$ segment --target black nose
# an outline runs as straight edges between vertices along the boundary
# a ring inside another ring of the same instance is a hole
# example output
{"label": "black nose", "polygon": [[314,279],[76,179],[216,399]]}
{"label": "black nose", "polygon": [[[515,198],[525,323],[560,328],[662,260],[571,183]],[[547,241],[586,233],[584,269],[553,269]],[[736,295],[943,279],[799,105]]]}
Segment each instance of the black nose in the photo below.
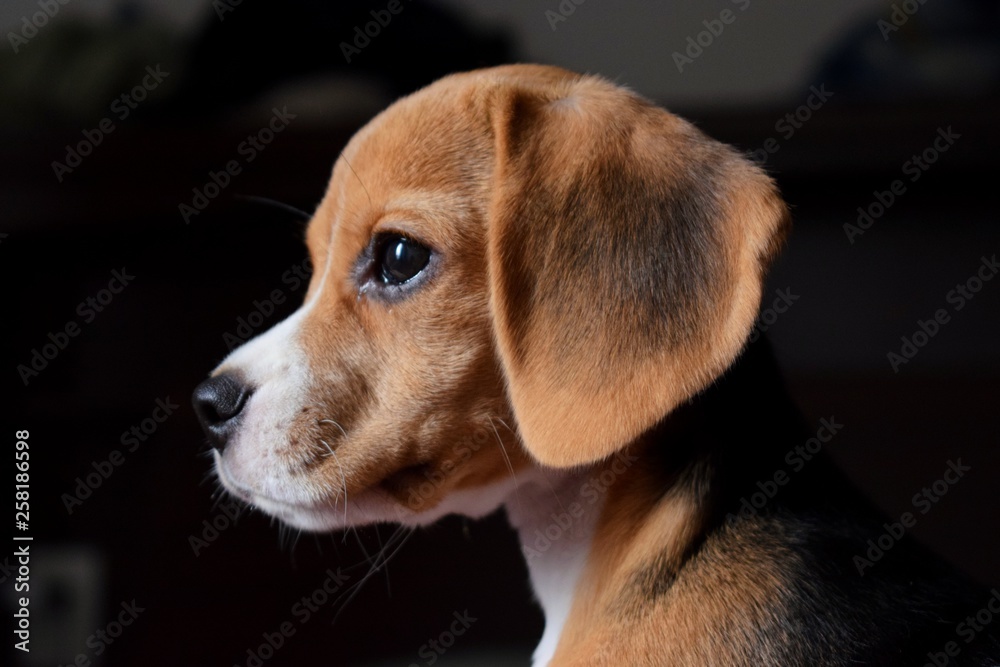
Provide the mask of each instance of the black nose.
{"label": "black nose", "polygon": [[238,378],[231,374],[221,374],[204,381],[198,385],[193,393],[193,406],[201,424],[213,447],[221,452],[235,427],[236,418],[243,408],[250,393],[248,389]]}

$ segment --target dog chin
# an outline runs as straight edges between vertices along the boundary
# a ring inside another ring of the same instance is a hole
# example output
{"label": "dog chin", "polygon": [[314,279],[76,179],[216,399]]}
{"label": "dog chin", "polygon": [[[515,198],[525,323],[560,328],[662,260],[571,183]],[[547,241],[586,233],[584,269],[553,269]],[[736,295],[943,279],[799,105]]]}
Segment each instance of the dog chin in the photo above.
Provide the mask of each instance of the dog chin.
{"label": "dog chin", "polygon": [[481,518],[500,508],[515,489],[510,478],[478,488],[452,491],[431,506],[417,511],[375,490],[366,489],[349,496],[346,510],[343,502],[339,497],[307,503],[287,501],[263,494],[236,481],[230,473],[222,457],[216,452],[216,474],[225,490],[243,502],[297,529],[313,532],[327,532],[382,523],[393,523],[413,527],[429,525],[450,514],[457,514],[473,518]]}
{"label": "dog chin", "polygon": [[296,528],[312,531],[330,531],[343,527],[342,508],[339,522],[334,514],[334,510],[321,507],[312,507],[271,497],[237,481],[228,469],[221,455],[215,454],[215,469],[216,475],[224,490],[245,504]]}
{"label": "dog chin", "polygon": [[242,502],[297,529],[313,532],[327,532],[381,523],[395,523],[413,526],[426,525],[440,517],[441,513],[433,510],[418,513],[370,490],[363,490],[349,498],[349,509],[345,511],[343,502],[338,498],[307,503],[288,501],[265,494],[236,481],[221,455],[216,453],[215,469],[217,477],[225,490]]}

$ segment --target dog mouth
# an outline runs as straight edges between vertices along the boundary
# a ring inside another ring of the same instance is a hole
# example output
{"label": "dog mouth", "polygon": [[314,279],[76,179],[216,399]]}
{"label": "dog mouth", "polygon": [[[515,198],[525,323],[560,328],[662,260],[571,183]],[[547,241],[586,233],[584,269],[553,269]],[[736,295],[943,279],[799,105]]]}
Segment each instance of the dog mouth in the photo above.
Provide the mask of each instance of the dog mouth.
{"label": "dog mouth", "polygon": [[341,528],[340,514],[332,506],[315,506],[292,503],[268,496],[237,481],[227,468],[225,461],[221,456],[216,456],[215,472],[225,491],[247,505],[292,526],[306,530],[323,531]]}
{"label": "dog mouth", "polygon": [[237,483],[227,471],[224,461],[219,453],[215,451],[215,472],[217,477],[226,491],[240,500],[249,504],[254,504],[254,494],[248,489]]}
{"label": "dog mouth", "polygon": [[283,518],[292,512],[317,508],[274,498],[237,481],[228,469],[224,458],[217,454],[215,470],[217,476],[223,487],[227,492],[246,504],[260,509],[279,518]]}
{"label": "dog mouth", "polygon": [[325,532],[389,521],[391,515],[397,515],[396,520],[405,520],[405,512],[387,506],[386,495],[378,486],[360,489],[346,497],[343,488],[337,494],[322,494],[313,499],[294,500],[278,497],[274,494],[239,481],[224,457],[216,453],[215,472],[225,491],[250,507],[293,527],[308,531]]}

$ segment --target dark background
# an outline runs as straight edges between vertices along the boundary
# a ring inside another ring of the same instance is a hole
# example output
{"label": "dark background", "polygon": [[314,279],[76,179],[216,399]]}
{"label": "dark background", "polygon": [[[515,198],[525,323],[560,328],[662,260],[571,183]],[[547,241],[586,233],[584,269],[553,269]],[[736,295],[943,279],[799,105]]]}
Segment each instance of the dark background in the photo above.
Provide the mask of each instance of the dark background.
{"label": "dark background", "polygon": [[[996,2],[930,0],[896,5],[870,0],[828,4],[723,0],[687,5],[639,2],[408,2],[348,63],[342,50],[387,2],[72,2],[56,11],[16,52],[9,33],[22,34],[40,4],[18,0],[0,10],[5,40],[0,46],[0,264],[5,292],[5,450],[13,451],[15,429],[31,430],[31,655],[15,654],[6,630],[2,663],[32,666],[70,664],[79,654],[104,665],[248,665],[248,653],[287,620],[298,629],[265,664],[428,665],[422,645],[448,628],[455,611],[478,619],[437,664],[525,664],[542,628],[516,542],[500,515],[476,523],[452,518],[411,536],[351,600],[329,601],[304,625],[291,606],[323,584],[326,568],[342,568],[358,584],[393,531],[391,527],[343,535],[286,535],[265,516],[247,513],[231,526],[214,502],[206,447],[188,401],[189,392],[228,351],[224,337],[277,289],[285,299],[253,329],[258,334],[295,309],[305,290],[282,276],[305,257],[300,216],[252,197],[273,199],[309,212],[318,204],[338,151],[355,130],[388,102],[451,71],[533,59],[605,75],[637,90],[747,152],[778,147],[765,161],[794,211],[795,231],[769,282],[765,308],[783,291],[796,297],[788,310],[765,324],[796,398],[810,420],[832,417],[845,426],[827,449],[889,517],[912,509],[910,498],[959,458],[973,469],[912,530],[917,537],[987,586],[1000,583],[998,407],[1000,280],[989,281],[958,311],[946,296],[1000,250],[996,193],[1000,75],[1000,16]],[[178,209],[234,158],[244,169],[187,225]],[[942,307],[951,318],[897,373],[886,358]],[[145,610],[98,658],[86,639],[133,600]],[[71,321],[81,328],[27,385],[17,370]],[[248,164],[240,143],[266,125],[275,106],[297,116]],[[906,190],[852,243],[844,228],[899,178]],[[121,434],[151,416],[158,398],[180,406],[132,453],[122,446]],[[89,322],[76,309],[123,268],[136,278]],[[111,103],[158,65],[170,74],[121,120]],[[949,127],[960,137],[914,182],[903,165]],[[116,449],[123,462],[70,514],[63,500]],[[116,128],[59,181],[53,168],[107,117]],[[712,27],[725,9],[735,17],[679,72],[673,55]],[[14,610],[13,576],[2,570],[4,619]],[[833,94],[817,109],[804,111],[812,86]],[[888,30],[893,14],[918,7],[899,30]],[[797,112],[801,121],[790,136],[783,118]],[[195,555],[191,536],[206,539]],[[205,532],[214,519],[224,530]]]}

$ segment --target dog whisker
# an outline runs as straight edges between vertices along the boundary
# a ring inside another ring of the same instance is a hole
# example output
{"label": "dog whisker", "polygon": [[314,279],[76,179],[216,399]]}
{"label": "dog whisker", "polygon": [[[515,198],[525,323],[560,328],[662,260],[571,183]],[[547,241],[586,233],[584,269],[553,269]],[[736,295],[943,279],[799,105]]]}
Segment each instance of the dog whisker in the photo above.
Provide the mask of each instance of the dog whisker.
{"label": "dog whisker", "polygon": [[322,424],[327,423],[332,424],[338,428],[342,434],[345,439],[347,438],[347,434],[345,429],[336,421],[332,419],[326,418],[317,421],[318,424]]}
{"label": "dog whisker", "polygon": [[[359,533],[355,530],[353,532],[357,543],[365,558],[365,562],[370,565],[375,561],[364,545],[364,543]],[[382,547],[380,539],[380,551]]]}
{"label": "dog whisker", "polygon": [[361,186],[369,200],[369,204],[371,204],[371,197],[365,185],[356,172],[353,167],[347,159],[345,154],[341,152],[340,156],[348,166],[361,185]]}
{"label": "dog whisker", "polygon": [[[384,546],[382,540],[379,530],[379,526],[377,524],[373,526],[377,541],[378,541],[380,550],[384,550]],[[391,583],[387,567],[385,570],[386,586],[387,594],[391,596]]]}
{"label": "dog whisker", "polygon": [[327,454],[322,454],[325,456],[329,455],[331,456],[335,456],[334,452],[331,446],[324,440],[320,438],[319,442],[325,447]]}
{"label": "dog whisker", "polygon": [[[213,512],[217,510],[219,506],[226,498],[231,497],[225,490],[225,489],[220,486],[213,495],[213,502],[211,507],[210,512]],[[238,499],[232,498],[236,501]]]}
{"label": "dog whisker", "polygon": [[[541,476],[553,497],[556,503],[564,513],[566,509],[559,496],[556,492],[547,474],[543,473]],[[497,416],[497,421],[507,429],[511,434],[516,435],[516,433],[513,428],[509,425],[501,418]]]}
{"label": "dog whisker", "polygon": [[512,478],[515,492],[519,508],[523,510],[519,493],[519,488],[517,478],[510,459],[505,447],[493,421],[492,417],[487,416],[498,443],[503,457]]}
{"label": "dog whisker", "polygon": [[336,463],[339,469],[342,482],[342,493],[344,504],[344,525],[348,526],[347,517],[347,488],[346,479],[343,468],[339,460],[339,458],[334,451],[332,447],[324,440],[320,439],[320,441],[326,448],[331,456],[333,456]]}
{"label": "dog whisker", "polygon": [[[355,528],[353,532],[358,545],[365,557],[367,562],[370,566],[377,561],[377,557],[371,556],[366,548],[359,532]],[[378,524],[372,527],[379,545],[379,554],[384,553],[385,547],[378,529]],[[391,587],[387,568],[385,569],[387,592],[391,593]]]}
{"label": "dog whisker", "polygon": [[387,567],[388,563],[394,558],[413,534],[414,530],[405,526],[400,526],[395,530],[379,553],[375,561],[361,580],[350,586],[338,599],[339,607],[334,616],[332,623],[336,622],[342,612],[360,591],[364,584],[381,569]]}
{"label": "dog whisker", "polygon": [[507,424],[505,420],[497,416],[496,421],[497,421],[509,431],[510,433],[515,434],[515,433],[514,429]]}
{"label": "dog whisker", "polygon": [[279,546],[283,549],[287,546],[290,556],[294,562],[294,551],[302,535],[302,530],[288,525],[283,522],[279,522]]}
{"label": "dog whisker", "polygon": [[267,197],[251,195],[235,195],[236,198],[246,201],[265,205],[281,209],[294,214],[303,220],[307,221],[313,218],[311,214],[286,203]]}

